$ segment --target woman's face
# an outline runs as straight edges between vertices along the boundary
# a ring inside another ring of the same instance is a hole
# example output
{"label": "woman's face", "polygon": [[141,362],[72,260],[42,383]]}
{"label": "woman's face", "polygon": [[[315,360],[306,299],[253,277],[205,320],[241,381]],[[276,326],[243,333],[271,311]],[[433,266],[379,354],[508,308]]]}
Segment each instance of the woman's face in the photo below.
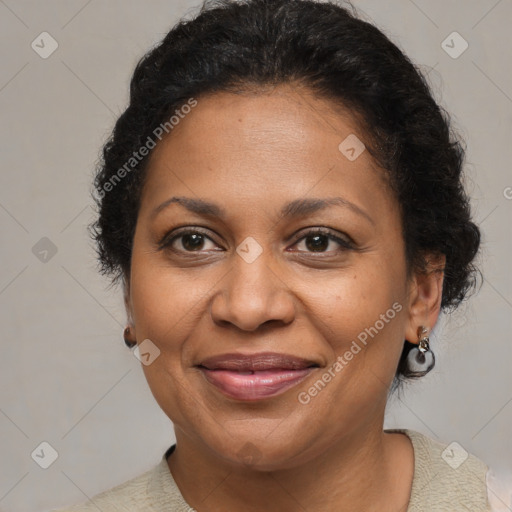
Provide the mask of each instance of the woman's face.
{"label": "woman's face", "polygon": [[[415,342],[418,322],[433,326],[437,313],[425,318],[416,281],[407,280],[398,204],[383,179],[384,175],[357,140],[365,140],[354,118],[306,91],[282,85],[270,92],[255,94],[220,93],[200,98],[151,155],[135,233],[127,301],[143,360],[146,378],[157,402],[175,425],[177,438],[181,435],[231,463],[252,464],[261,468],[287,468],[311,459],[343,439],[352,440],[380,426],[389,389],[405,338]],[[253,356],[275,352],[286,359],[270,356],[251,367],[251,360],[237,361],[239,355]],[[306,360],[293,369],[288,356]],[[215,364],[207,359],[228,354]]]}

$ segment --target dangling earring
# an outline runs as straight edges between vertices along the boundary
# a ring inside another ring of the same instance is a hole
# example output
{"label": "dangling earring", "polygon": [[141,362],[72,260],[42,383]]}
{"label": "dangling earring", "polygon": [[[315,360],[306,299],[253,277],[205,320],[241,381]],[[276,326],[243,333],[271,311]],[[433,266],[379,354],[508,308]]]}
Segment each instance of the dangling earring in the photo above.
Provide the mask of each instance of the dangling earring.
{"label": "dangling earring", "polygon": [[127,347],[131,349],[132,348],[137,345],[136,341],[134,341],[129,338],[130,336],[130,331],[131,331],[130,327],[126,327],[123,334],[124,341]]}
{"label": "dangling earring", "polygon": [[413,377],[421,377],[427,374],[435,366],[435,357],[433,351],[430,349],[428,333],[428,329],[421,325],[418,329],[418,346],[410,350],[407,357],[409,371],[408,372],[408,376]]}

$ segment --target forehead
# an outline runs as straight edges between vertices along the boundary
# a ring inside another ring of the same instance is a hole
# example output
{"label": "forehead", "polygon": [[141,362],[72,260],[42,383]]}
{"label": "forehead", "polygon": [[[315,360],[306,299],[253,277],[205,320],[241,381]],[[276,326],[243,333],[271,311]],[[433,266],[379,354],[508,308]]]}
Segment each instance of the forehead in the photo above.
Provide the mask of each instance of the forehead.
{"label": "forehead", "polygon": [[346,109],[305,89],[286,85],[261,90],[236,93],[221,92],[197,98],[197,105],[181,118],[170,133],[157,145],[149,159],[143,200],[163,201],[170,191],[178,190],[198,196],[210,195],[225,200],[239,198],[270,201],[288,196],[292,198],[310,194],[314,196],[330,194],[336,189],[361,202],[366,192],[371,191],[374,196],[382,187],[384,173],[364,148],[365,135],[355,117]]}
{"label": "forehead", "polygon": [[[315,146],[331,144],[339,140],[350,134],[357,134],[362,139],[364,135],[355,115],[339,103],[320,97],[308,88],[291,84],[281,84],[277,86],[245,89],[234,92],[226,91],[206,94],[197,99],[197,106],[179,120],[172,130],[154,152],[152,158],[158,158],[158,154],[168,145],[187,144],[194,142],[190,139],[198,136],[213,143],[223,139],[218,148],[233,151],[243,143],[251,143],[254,150],[266,148],[257,144],[258,140],[279,147],[281,142],[284,146],[297,144],[296,150],[300,152],[302,148],[309,153]],[[326,134],[330,135],[329,139],[325,139]]]}

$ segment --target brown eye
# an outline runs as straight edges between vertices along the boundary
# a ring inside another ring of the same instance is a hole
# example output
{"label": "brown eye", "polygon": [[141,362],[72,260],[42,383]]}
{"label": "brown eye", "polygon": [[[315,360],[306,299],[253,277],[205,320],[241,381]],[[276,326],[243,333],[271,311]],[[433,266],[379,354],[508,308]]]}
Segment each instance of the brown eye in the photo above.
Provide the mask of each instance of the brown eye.
{"label": "brown eye", "polygon": [[310,235],[310,236],[305,237],[306,243],[306,247],[310,250],[316,252],[322,252],[326,250],[329,244],[329,238],[325,235],[313,235],[315,236]]}
{"label": "brown eye", "polygon": [[[311,231],[305,234],[305,236],[300,237],[295,243],[296,245],[304,241],[305,250],[300,252],[322,253],[327,252],[338,252],[346,250],[353,249],[354,245],[348,240],[346,240],[336,235],[329,231],[319,230]],[[333,241],[338,247],[330,250],[326,250],[332,245]]]}
{"label": "brown eye", "polygon": [[181,238],[181,243],[183,247],[188,251],[193,251],[202,249],[205,243],[203,234],[184,234],[177,238]]}
{"label": "brown eye", "polygon": [[[190,253],[194,252],[209,251],[213,250],[217,245],[211,238],[204,233],[195,229],[193,230],[182,231],[171,235],[166,235],[159,245],[159,249],[168,249],[177,252]],[[212,246],[207,248],[208,241]]]}

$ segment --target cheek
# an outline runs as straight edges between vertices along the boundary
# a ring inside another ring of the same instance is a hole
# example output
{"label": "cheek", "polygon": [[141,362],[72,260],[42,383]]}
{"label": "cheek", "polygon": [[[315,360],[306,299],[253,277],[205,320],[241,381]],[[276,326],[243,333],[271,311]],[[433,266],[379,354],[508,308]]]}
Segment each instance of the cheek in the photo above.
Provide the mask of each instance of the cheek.
{"label": "cheek", "polygon": [[345,344],[348,338],[355,339],[360,334],[377,323],[378,330],[383,330],[383,321],[388,331],[392,323],[397,324],[401,322],[400,310],[404,310],[403,297],[403,277],[396,279],[391,278],[391,273],[385,270],[381,261],[378,265],[369,260],[367,264],[355,267],[335,277],[318,281],[305,286],[303,290],[303,296],[307,298],[311,315],[324,321],[327,328],[326,337],[335,339],[339,336],[341,346]]}
{"label": "cheek", "polygon": [[[399,268],[400,258],[394,260],[399,263],[395,267],[392,260],[388,260],[387,266],[380,257],[378,263],[368,258],[367,264],[354,267],[351,272],[337,278],[322,282],[313,289],[320,290],[315,294],[309,293],[311,320],[318,319],[317,327],[328,342],[332,354],[331,370],[337,376],[333,379],[337,384],[330,389],[337,396],[336,400],[359,407],[369,402],[368,396],[377,396],[384,392],[392,381],[403,345],[406,315],[406,309],[404,288],[405,272]],[[336,369],[332,367],[335,361],[339,363]]]}
{"label": "cheek", "polygon": [[132,259],[132,267],[130,288],[134,320],[138,339],[143,338],[153,339],[159,343],[163,343],[170,338],[179,338],[179,333],[183,333],[197,321],[197,313],[201,303],[211,285],[210,279],[205,277],[204,272],[187,269],[172,268],[150,254],[146,255],[142,251],[138,251],[134,248]]}
{"label": "cheek", "polygon": [[[296,313],[304,315],[307,321],[313,323],[336,352],[344,348],[345,344],[376,324],[379,331],[382,323],[381,318],[396,302],[403,303],[404,289],[402,284],[405,278],[404,272],[398,267],[396,255],[386,260],[380,255],[364,257],[351,267],[328,273],[306,273],[294,272],[286,273],[286,285],[295,296],[289,299],[297,301]],[[182,339],[200,322],[208,321],[204,317],[211,299],[212,287],[222,288],[222,268],[176,268],[157,260],[153,255],[134,249],[132,260],[131,293],[133,313],[138,339],[154,339],[163,344]],[[400,323],[395,320],[386,324],[386,331],[390,330],[388,325]]]}

